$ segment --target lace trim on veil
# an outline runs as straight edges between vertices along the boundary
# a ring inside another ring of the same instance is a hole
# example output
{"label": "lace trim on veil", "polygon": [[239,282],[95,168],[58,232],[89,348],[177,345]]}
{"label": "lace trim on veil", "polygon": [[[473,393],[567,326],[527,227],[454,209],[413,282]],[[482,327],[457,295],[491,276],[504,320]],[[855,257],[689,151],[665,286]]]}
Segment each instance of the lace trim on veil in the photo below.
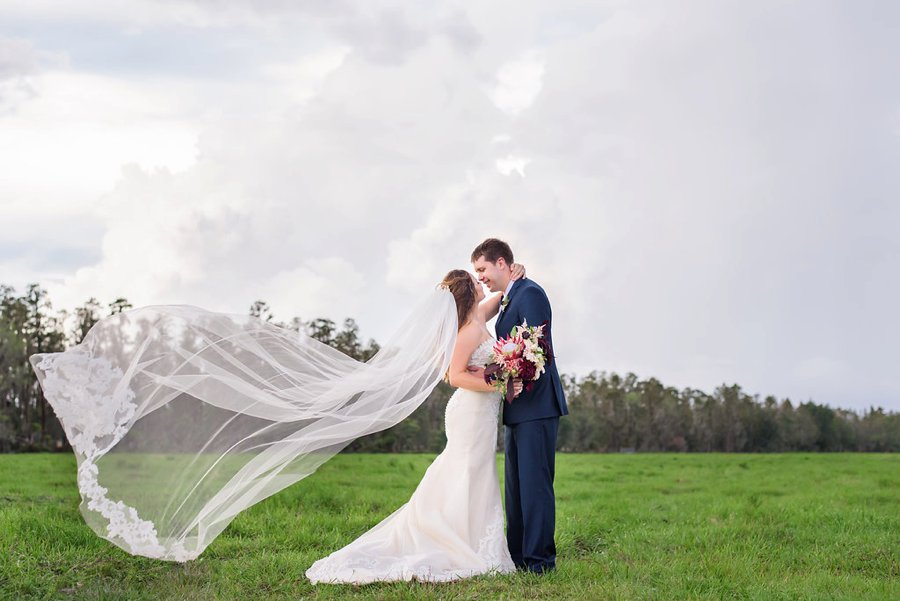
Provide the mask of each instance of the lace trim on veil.
{"label": "lace trim on veil", "polygon": [[[169,554],[178,561],[185,561],[192,558],[180,542],[173,544],[168,551],[159,542],[156,529],[152,521],[141,519],[136,509],[127,505],[122,501],[114,501],[107,496],[108,489],[98,483],[99,469],[95,462],[125,435],[137,408],[134,392],[126,387],[118,387],[113,384],[122,380],[124,373],[102,357],[91,358],[85,351],[44,356],[38,365],[44,374],[43,389],[46,396],[54,399],[54,410],[63,426],[72,447],[81,458],[77,473],[78,488],[89,510],[98,513],[105,521],[107,539],[116,539],[133,553],[153,558],[166,558]],[[114,394],[103,394],[112,388]],[[62,377],[58,371],[63,371],[67,377]]]}

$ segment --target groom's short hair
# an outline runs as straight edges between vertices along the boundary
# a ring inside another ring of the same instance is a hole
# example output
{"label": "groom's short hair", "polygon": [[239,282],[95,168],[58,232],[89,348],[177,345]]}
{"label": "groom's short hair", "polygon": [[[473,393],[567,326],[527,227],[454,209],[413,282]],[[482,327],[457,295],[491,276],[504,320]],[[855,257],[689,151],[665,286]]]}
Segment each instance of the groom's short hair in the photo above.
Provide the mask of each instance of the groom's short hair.
{"label": "groom's short hair", "polygon": [[509,245],[505,242],[495,238],[488,238],[476,247],[472,253],[471,260],[473,263],[482,256],[490,263],[496,263],[499,258],[503,257],[507,265],[512,265],[514,261],[513,253]]}

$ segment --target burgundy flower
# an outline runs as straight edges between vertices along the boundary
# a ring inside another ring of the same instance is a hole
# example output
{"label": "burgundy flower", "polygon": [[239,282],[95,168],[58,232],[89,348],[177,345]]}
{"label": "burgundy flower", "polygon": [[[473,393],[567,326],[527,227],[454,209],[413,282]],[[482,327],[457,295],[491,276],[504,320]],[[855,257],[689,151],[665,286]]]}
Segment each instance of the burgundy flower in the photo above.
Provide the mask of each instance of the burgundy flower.
{"label": "burgundy flower", "polygon": [[529,361],[522,361],[519,372],[519,378],[526,382],[533,380],[536,373],[536,369],[534,364]]}
{"label": "burgundy flower", "polygon": [[499,378],[502,370],[502,366],[496,363],[492,363],[485,367],[484,374],[484,379],[487,384],[494,384]]}

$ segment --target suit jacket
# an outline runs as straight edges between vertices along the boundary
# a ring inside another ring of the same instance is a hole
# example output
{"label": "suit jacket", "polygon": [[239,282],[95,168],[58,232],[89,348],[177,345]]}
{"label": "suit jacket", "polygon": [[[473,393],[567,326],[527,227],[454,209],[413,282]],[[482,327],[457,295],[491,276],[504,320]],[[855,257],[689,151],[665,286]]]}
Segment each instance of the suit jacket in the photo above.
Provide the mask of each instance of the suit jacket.
{"label": "suit jacket", "polygon": [[[524,391],[510,403],[503,401],[503,425],[513,425],[524,422],[568,414],[566,401],[554,358],[528,393]],[[528,326],[537,326],[547,320],[548,324],[544,331],[547,341],[553,350],[551,309],[548,297],[542,288],[531,279],[523,279],[515,282],[509,294],[509,302],[497,318],[495,329],[498,338],[508,336],[512,328],[527,320]]]}

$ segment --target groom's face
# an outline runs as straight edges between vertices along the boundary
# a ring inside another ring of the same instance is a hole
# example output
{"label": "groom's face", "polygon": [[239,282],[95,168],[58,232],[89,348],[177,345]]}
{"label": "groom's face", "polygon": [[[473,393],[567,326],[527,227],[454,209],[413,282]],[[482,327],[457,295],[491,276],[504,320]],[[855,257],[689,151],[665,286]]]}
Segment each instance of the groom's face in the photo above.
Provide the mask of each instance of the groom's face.
{"label": "groom's face", "polygon": [[493,292],[504,292],[509,281],[509,270],[503,258],[498,258],[497,263],[491,263],[482,255],[473,263],[473,267],[477,275],[480,282],[486,286]]}

